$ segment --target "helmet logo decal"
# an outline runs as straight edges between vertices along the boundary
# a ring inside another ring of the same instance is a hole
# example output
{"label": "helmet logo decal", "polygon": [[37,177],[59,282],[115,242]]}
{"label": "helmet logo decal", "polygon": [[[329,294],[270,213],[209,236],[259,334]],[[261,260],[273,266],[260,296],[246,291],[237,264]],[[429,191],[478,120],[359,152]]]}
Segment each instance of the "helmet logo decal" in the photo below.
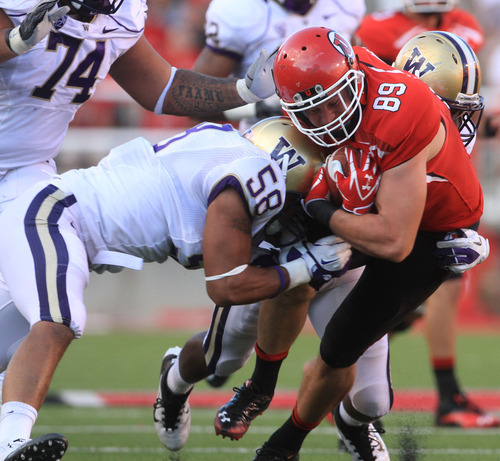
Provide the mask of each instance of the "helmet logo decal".
{"label": "helmet logo decal", "polygon": [[331,43],[336,50],[342,55],[346,57],[350,66],[352,67],[354,60],[354,52],[348,40],[340,34],[334,31],[330,31],[328,34],[328,38]]}
{"label": "helmet logo decal", "polygon": [[405,63],[402,69],[411,73],[420,78],[426,74],[435,70],[436,66],[434,65],[424,57],[418,47],[415,47]]}
{"label": "helmet logo decal", "polygon": [[289,171],[296,167],[301,166],[306,164],[306,160],[299,154],[297,152],[286,139],[286,138],[280,135],[278,142],[274,148],[270,155],[278,164],[282,170],[285,177],[286,177],[288,171]]}

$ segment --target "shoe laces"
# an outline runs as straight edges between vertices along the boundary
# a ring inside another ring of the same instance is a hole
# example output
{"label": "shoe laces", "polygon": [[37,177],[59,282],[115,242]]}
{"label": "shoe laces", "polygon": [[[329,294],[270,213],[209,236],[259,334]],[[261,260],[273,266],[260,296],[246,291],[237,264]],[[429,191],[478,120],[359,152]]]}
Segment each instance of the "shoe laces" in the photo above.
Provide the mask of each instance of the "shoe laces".
{"label": "shoe laces", "polygon": [[[385,429],[377,429],[371,424],[364,424],[355,428],[351,433],[356,435],[351,439],[355,451],[362,456],[362,459],[370,459],[366,456],[373,456],[373,450],[381,451],[384,449],[377,434],[385,434]],[[351,425],[350,430],[354,429]],[[365,443],[368,442],[368,445]]]}
{"label": "shoe laces", "polygon": [[246,380],[243,386],[239,387],[234,387],[233,391],[237,394],[233,397],[231,406],[237,410],[255,409],[259,409],[263,405],[267,405],[271,399],[271,396],[261,393],[252,382],[251,380]]}

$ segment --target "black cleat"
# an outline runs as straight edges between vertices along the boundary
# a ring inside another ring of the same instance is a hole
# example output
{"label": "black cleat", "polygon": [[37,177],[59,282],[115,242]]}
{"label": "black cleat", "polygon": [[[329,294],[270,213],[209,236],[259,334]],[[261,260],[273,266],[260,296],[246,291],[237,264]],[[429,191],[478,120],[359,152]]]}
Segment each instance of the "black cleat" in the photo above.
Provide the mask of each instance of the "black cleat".
{"label": "black cleat", "polygon": [[299,461],[299,453],[288,452],[282,449],[270,447],[266,441],[263,446],[256,451],[256,455],[252,461]]}
{"label": "black cleat", "polygon": [[247,380],[240,388],[232,388],[236,393],[230,401],[219,409],[216,415],[214,423],[216,434],[224,437],[228,437],[232,440],[238,440],[246,433],[252,421],[267,409],[272,399],[272,396],[260,393],[258,389],[253,384],[251,380]]}

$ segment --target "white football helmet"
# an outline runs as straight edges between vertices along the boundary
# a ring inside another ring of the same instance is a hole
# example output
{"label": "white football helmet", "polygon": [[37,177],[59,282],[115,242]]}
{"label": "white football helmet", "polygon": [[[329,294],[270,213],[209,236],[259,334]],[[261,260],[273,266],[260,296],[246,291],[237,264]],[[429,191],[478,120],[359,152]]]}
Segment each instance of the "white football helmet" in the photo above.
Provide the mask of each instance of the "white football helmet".
{"label": "white football helmet", "polygon": [[287,192],[285,205],[277,217],[270,221],[263,232],[268,240],[270,235],[280,232],[287,235],[286,241],[281,240],[280,245],[290,245],[302,239],[305,235],[304,220],[304,215],[301,201],[310,190],[314,178],[326,158],[323,148],[314,143],[306,136],[297,130],[291,120],[285,117],[272,117],[260,121],[244,133],[244,137],[269,154],[280,166],[286,179],[286,186]]}
{"label": "white football helmet", "polygon": [[451,11],[456,5],[456,0],[404,0],[404,3],[406,10],[416,13],[441,13]]}
{"label": "white football helmet", "polygon": [[302,15],[306,14],[310,9],[316,2],[316,0],[274,0],[278,3],[284,8],[290,11],[292,11]]}
{"label": "white football helmet", "polygon": [[401,49],[393,66],[401,70],[407,71],[415,75],[430,86],[436,94],[448,104],[453,118],[460,131],[464,145],[468,145],[475,136],[484,108],[484,98],[479,94],[481,82],[481,71],[478,59],[471,47],[460,37],[452,33],[439,31],[430,31],[418,35],[409,40]]}
{"label": "white football helmet", "polygon": [[[328,147],[338,145],[353,135],[361,123],[362,109],[360,99],[364,89],[364,75],[359,66],[351,45],[341,34],[324,27],[311,27],[300,30],[286,39],[278,50],[273,67],[273,77],[282,108],[290,117],[297,128],[319,145]],[[338,107],[334,119],[321,126],[313,126],[307,115],[307,111],[324,103]]]}

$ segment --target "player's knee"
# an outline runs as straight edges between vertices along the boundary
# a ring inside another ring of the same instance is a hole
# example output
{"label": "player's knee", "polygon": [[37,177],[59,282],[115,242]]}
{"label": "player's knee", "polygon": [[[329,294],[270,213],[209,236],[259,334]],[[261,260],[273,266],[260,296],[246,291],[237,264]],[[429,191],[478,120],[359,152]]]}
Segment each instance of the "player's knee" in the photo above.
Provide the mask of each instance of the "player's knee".
{"label": "player's knee", "polygon": [[384,385],[376,385],[372,386],[368,386],[354,393],[349,395],[353,406],[356,411],[366,417],[366,420],[371,421],[375,420],[389,413],[393,402],[391,390]]}

